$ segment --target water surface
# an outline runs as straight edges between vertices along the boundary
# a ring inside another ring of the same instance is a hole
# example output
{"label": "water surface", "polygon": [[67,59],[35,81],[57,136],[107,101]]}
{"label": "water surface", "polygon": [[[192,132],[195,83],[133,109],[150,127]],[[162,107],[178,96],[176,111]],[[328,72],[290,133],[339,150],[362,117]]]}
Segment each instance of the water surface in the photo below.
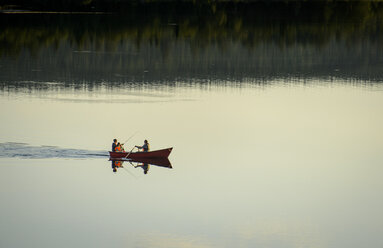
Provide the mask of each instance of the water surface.
{"label": "water surface", "polygon": [[[293,18],[277,18],[269,6],[258,7],[258,17],[254,18],[239,4],[236,14],[221,6],[204,17],[210,25],[200,25],[198,19],[200,9],[176,15],[170,10],[162,15],[148,10],[148,17],[135,22],[132,17],[97,15],[50,15],[0,16],[2,23],[0,57],[0,247],[12,247],[306,247],[336,248],[382,247],[383,221],[382,179],[383,105],[380,3],[362,3],[344,8],[329,3],[315,15],[307,15],[307,5],[275,8],[282,14],[295,9]],[[126,142],[125,149],[130,149],[148,139],[152,149],[174,147],[169,159],[173,169],[150,165],[147,175],[141,166],[136,168],[126,161],[115,173],[107,156],[113,137]],[[339,15],[341,9],[349,14]]]}
{"label": "water surface", "polygon": [[[312,82],[312,85],[276,83],[272,86],[260,87],[249,86],[238,88],[232,86],[214,87],[207,89],[175,88],[170,91],[143,90],[125,89],[123,96],[101,90],[89,94],[85,91],[23,95],[19,93],[1,94],[1,114],[3,118],[1,133],[2,141],[26,142],[38,153],[26,158],[13,157],[2,151],[1,166],[1,193],[2,244],[8,247],[28,246],[33,247],[47,246],[174,247],[359,247],[366,244],[370,247],[381,246],[382,200],[379,196],[383,186],[380,178],[383,158],[381,154],[383,135],[381,131],[383,99],[381,88],[368,88],[339,83]],[[170,159],[173,165],[173,170],[152,166],[146,176],[141,169],[125,164],[125,169],[113,174],[108,158],[100,156],[109,149],[112,138],[126,139],[138,129],[139,133],[129,141],[127,147],[142,143],[143,139],[148,138],[153,149],[174,146]],[[29,154],[31,149],[24,146],[24,150],[15,153]],[[2,149],[7,146],[15,149],[15,144],[2,143]],[[52,151],[60,153],[58,157],[49,156]],[[19,240],[20,231],[24,238]]]}

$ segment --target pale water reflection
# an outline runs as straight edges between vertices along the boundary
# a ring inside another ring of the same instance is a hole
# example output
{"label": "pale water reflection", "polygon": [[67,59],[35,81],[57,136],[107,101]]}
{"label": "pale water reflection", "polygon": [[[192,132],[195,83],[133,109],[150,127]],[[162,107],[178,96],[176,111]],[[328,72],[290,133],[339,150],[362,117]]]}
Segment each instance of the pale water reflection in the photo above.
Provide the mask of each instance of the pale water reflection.
{"label": "pale water reflection", "polygon": [[372,86],[336,80],[332,82],[309,79],[304,83],[298,79],[289,83],[272,81],[266,85],[246,84],[236,87],[236,83],[219,86],[200,87],[176,86],[164,90],[156,87],[140,88],[126,86],[119,89],[71,90],[22,92],[2,91],[0,97],[0,114],[2,118],[0,133],[2,146],[15,142],[29,143],[31,147],[51,146],[68,148],[78,151],[108,151],[114,137],[123,140],[139,131],[125,146],[126,150],[148,138],[152,149],[175,147],[170,157],[174,169],[152,166],[146,176],[140,168],[126,167],[130,173],[112,173],[111,162],[101,156],[79,157],[21,159],[3,155],[0,159],[0,220],[1,246],[8,247],[238,247],[348,247],[381,247],[383,225],[382,175],[383,119],[383,92],[379,83]]}
{"label": "pale water reflection", "polygon": [[93,158],[98,158],[102,157],[107,158],[108,156],[106,151],[97,151],[93,150],[63,148],[55,146],[47,146],[43,145],[39,146],[32,146],[25,143],[6,142],[4,143],[0,143],[0,157],[9,158],[39,159],[54,158],[65,158],[63,159],[72,158],[86,159]]}

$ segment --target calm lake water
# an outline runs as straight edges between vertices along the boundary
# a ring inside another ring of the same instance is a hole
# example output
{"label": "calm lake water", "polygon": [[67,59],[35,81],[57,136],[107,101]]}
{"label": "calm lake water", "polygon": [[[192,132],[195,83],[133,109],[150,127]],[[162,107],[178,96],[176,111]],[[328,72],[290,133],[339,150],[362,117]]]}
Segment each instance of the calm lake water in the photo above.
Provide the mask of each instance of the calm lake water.
{"label": "calm lake water", "polygon": [[[176,40],[174,26],[160,26],[171,33],[161,33],[170,43],[167,57],[150,57],[161,52],[165,43],[142,39],[139,47],[126,33],[113,53],[99,47],[89,33],[88,48],[81,50],[76,42],[70,40],[72,24],[60,19],[66,35],[59,34],[58,43],[44,43],[33,54],[28,43],[21,43],[16,53],[3,53],[0,57],[0,247],[259,247],[382,248],[383,220],[382,176],[383,172],[383,94],[381,52],[380,33],[347,44],[346,40],[325,32],[328,41],[319,46],[313,39],[304,44],[298,39],[282,42],[283,47],[263,39],[256,49],[249,49],[241,40],[231,39],[221,51],[215,42],[193,46],[198,37],[182,35],[182,27]],[[153,150],[174,147],[169,159],[173,168],[150,166],[148,173],[127,163],[114,174],[107,153],[114,137],[123,142],[133,135],[124,147],[128,150],[148,139]],[[38,17],[34,26],[46,31],[49,27],[40,28]],[[17,33],[21,30],[9,24],[11,30]]]}

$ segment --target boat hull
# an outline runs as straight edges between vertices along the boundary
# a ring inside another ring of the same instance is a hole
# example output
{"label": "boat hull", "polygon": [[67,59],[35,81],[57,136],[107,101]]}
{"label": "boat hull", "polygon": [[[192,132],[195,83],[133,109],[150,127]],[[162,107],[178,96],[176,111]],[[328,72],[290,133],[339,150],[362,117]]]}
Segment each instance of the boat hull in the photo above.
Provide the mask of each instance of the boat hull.
{"label": "boat hull", "polygon": [[132,153],[126,152],[109,152],[110,158],[114,159],[117,158],[136,159],[140,159],[159,158],[168,158],[168,157],[171,152],[173,148],[168,148],[164,149],[146,152],[130,152]]}

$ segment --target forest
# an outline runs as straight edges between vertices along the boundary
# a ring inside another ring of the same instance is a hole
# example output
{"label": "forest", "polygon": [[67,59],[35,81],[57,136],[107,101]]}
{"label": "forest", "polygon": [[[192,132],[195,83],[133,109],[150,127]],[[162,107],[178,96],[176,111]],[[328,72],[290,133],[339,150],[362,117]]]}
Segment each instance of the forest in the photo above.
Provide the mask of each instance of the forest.
{"label": "forest", "polygon": [[97,8],[92,12],[55,13],[42,11],[14,13],[5,11],[0,14],[0,79],[4,80],[26,78],[35,78],[40,80],[87,81],[108,79],[112,81],[147,80],[187,78],[207,77],[228,78],[253,78],[276,77],[289,75],[324,76],[334,75],[349,78],[379,79],[383,77],[380,65],[383,64],[383,2],[362,1],[342,2],[337,1],[293,2],[186,2],[128,2],[116,12],[99,12],[102,8]]}
{"label": "forest", "polygon": [[62,41],[66,40],[80,48],[86,48],[90,44],[107,43],[107,48],[113,50],[122,42],[126,40],[132,40],[139,46],[141,42],[151,42],[160,46],[160,41],[168,39],[186,39],[200,48],[212,44],[218,44],[223,50],[227,42],[235,40],[250,49],[255,49],[260,42],[273,42],[285,46],[297,43],[314,45],[320,47],[335,38],[353,42],[360,39],[366,39],[376,42],[382,41],[383,35],[382,29],[383,21],[383,3],[379,2],[357,1],[359,2],[315,2],[311,3],[287,2],[267,3],[263,2],[249,3],[228,3],[212,5],[208,8],[194,5],[193,3],[163,4],[156,3],[144,4],[134,7],[131,13],[103,14],[74,14],[70,15],[56,14],[0,14],[0,56],[9,55],[17,55],[21,49],[27,49],[34,55],[41,47],[49,45],[57,45]]}

